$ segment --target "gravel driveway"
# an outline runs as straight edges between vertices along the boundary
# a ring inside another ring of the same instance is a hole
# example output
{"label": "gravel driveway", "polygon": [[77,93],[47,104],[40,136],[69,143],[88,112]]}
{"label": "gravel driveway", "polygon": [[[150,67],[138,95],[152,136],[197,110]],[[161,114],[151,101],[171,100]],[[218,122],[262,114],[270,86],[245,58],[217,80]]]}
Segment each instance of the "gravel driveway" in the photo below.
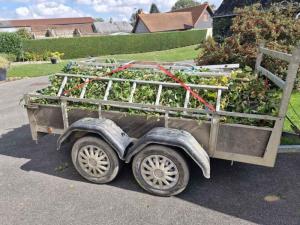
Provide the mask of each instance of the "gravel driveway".
{"label": "gravel driveway", "polygon": [[107,185],[98,185],[87,182],[80,177],[74,169],[70,161],[70,152],[66,149],[62,151],[56,151],[56,136],[44,136],[37,145],[32,141],[25,111],[19,104],[21,98],[24,93],[47,85],[47,77],[38,78],[15,81],[0,84],[0,209],[0,225],[14,224],[19,225],[27,224],[34,225],[46,224],[53,225],[82,224],[86,225],[95,224],[118,224],[122,225],[161,224],[165,225],[170,224],[187,225],[198,224],[218,224],[222,225],[231,224],[287,224],[292,225],[300,224],[300,154],[290,154],[280,155],[274,169],[236,163],[231,166],[230,162],[218,160],[212,160],[212,178],[208,180],[204,179],[199,168],[193,168],[191,182],[187,190],[177,197],[165,198],[151,196],[140,189],[132,177],[130,166],[125,166],[115,181]]}

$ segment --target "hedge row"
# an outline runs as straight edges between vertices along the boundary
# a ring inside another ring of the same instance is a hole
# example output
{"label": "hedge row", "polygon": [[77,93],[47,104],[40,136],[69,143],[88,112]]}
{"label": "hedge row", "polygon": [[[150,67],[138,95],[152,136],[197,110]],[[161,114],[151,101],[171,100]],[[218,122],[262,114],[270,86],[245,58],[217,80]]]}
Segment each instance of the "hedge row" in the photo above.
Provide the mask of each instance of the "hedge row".
{"label": "hedge row", "polygon": [[69,38],[48,39],[38,40],[30,40],[24,41],[23,45],[24,51],[32,52],[42,54],[47,51],[57,51],[65,53],[64,58],[68,59],[92,56],[137,53],[155,51],[163,50],[192,45],[201,43],[205,38],[206,34],[206,30],[190,30],[192,31],[171,32],[144,34],[127,35],[119,36],[103,36],[91,37]]}

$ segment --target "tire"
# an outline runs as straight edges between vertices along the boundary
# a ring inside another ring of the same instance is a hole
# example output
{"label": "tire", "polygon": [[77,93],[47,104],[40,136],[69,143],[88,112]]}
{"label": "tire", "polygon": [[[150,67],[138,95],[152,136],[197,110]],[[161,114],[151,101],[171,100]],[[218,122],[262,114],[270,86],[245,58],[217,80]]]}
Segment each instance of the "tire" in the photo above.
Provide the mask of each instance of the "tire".
{"label": "tire", "polygon": [[103,184],[108,183],[115,179],[119,171],[120,166],[120,162],[118,157],[115,151],[105,142],[99,138],[87,136],[79,139],[74,143],[71,154],[72,160],[74,166],[81,176],[90,181],[94,183]]}
{"label": "tire", "polygon": [[[172,196],[176,195],[184,191],[188,184],[190,175],[188,165],[186,161],[182,155],[173,149],[165,146],[157,145],[149,145],[135,156],[132,164],[132,168],[134,176],[139,185],[145,190],[150,193],[156,195],[165,197]],[[158,161],[159,162],[159,166],[155,163]]]}

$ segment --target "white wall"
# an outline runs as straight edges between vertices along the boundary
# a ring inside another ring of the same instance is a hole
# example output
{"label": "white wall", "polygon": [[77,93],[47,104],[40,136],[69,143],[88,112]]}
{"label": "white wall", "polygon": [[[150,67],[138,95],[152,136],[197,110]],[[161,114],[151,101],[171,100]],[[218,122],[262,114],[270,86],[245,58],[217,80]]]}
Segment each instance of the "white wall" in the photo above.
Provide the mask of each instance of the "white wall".
{"label": "white wall", "polygon": [[15,32],[19,30],[18,28],[0,28],[0,32]]}
{"label": "white wall", "polygon": [[135,33],[149,33],[149,31],[145,25],[140,19],[139,21],[136,28]]}
{"label": "white wall", "polygon": [[29,27],[13,27],[9,28],[0,28],[0,32],[16,32],[20,29],[25,29],[29,32],[31,32],[31,28]]}

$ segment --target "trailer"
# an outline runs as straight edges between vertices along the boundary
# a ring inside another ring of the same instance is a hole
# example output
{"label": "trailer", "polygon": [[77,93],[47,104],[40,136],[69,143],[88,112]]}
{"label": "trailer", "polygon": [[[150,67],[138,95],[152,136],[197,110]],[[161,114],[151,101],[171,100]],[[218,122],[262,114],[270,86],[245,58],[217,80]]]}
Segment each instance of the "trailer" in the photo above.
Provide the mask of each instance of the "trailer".
{"label": "trailer", "polygon": [[[186,95],[184,105],[180,107],[171,107],[160,104],[161,93],[164,88],[181,88],[183,84],[141,80],[131,80],[111,77],[98,77],[69,74],[55,74],[62,77],[61,86],[56,96],[48,96],[42,95],[37,92],[26,94],[24,98],[30,125],[33,140],[37,141],[40,136],[47,134],[59,134],[58,148],[67,143],[71,143],[72,148],[71,153],[72,161],[77,171],[86,179],[92,182],[101,184],[110,182],[115,179],[123,163],[131,163],[134,177],[140,186],[145,190],[155,195],[164,196],[178,195],[188,186],[190,161],[194,161],[200,168],[205,178],[210,178],[211,174],[210,163],[210,158],[214,158],[263,166],[273,167],[275,163],[285,118],[300,62],[300,49],[296,49],[292,54],[288,54],[270,50],[261,45],[259,49],[255,71],[269,80],[282,89],[282,98],[278,115],[274,116],[231,112],[221,110],[220,105],[222,94],[229,87],[221,86],[190,84],[186,84]],[[199,72],[199,67],[183,64],[175,64],[165,63],[160,67],[171,73],[175,70],[184,70],[192,75],[209,77],[224,76],[230,76],[230,70],[235,69],[238,65],[205,66],[211,70],[207,72]],[[189,102],[193,94],[192,89],[214,90],[217,94],[214,110],[208,108],[204,109],[188,108]],[[261,65],[264,55],[289,62],[287,77],[285,81],[269,71]],[[157,87],[156,104],[134,103],[134,96],[137,86],[142,84],[150,84]],[[109,99],[113,82],[126,82],[130,82],[132,88],[128,101],[113,101]],[[97,79],[107,82],[104,99],[93,99],[85,98],[87,82]],[[225,123],[221,121],[220,117],[229,117],[248,118],[259,120],[273,121],[274,127],[267,127]],[[84,81],[79,98],[63,96],[68,80],[73,77],[81,77]],[[94,60],[83,61],[81,66],[125,68],[128,64],[98,62]],[[140,110],[158,113],[159,117],[149,117],[145,115],[135,115],[125,112],[113,110],[114,108]],[[130,68],[138,70],[159,68],[155,63],[144,63],[130,62]],[[97,110],[88,110],[69,106],[72,103],[85,103],[95,105]],[[50,100],[58,104],[39,104],[36,99]]]}

